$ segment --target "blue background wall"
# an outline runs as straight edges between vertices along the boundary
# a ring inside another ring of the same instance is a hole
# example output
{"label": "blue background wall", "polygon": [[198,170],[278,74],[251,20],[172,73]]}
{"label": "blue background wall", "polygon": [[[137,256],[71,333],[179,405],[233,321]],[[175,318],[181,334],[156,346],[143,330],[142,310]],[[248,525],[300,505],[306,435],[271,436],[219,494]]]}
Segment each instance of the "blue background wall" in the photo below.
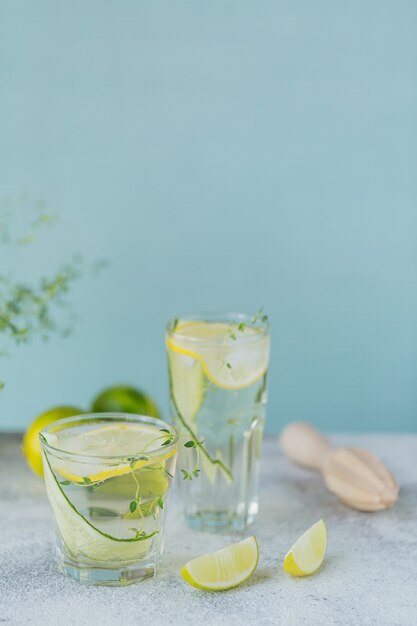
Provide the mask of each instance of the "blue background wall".
{"label": "blue background wall", "polygon": [[328,430],[415,430],[417,426],[417,5],[414,0],[345,2],[210,0],[104,2],[100,0],[62,2],[3,0],[0,5],[0,195],[27,193],[45,198],[63,220],[23,252],[1,251],[1,269],[27,279],[52,272],[76,251],[88,261],[107,256],[112,266],[97,279],[84,278],[73,290],[71,299],[79,318],[73,337],[17,348],[10,358],[0,359],[0,377],[8,384],[0,396],[0,428],[18,430],[49,405],[66,402],[86,404],[101,386],[125,380],[151,391],[166,411],[167,401],[163,331],[165,320],[177,312],[209,309],[254,311],[263,304],[274,329],[270,385],[269,431],[277,431],[289,419],[311,419]]}

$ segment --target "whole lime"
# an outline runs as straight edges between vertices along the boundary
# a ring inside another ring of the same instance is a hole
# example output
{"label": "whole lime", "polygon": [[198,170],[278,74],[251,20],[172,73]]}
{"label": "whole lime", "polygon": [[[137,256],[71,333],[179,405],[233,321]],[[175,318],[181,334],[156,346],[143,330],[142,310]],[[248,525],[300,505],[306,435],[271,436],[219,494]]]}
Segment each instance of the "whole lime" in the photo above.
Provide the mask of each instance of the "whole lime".
{"label": "whole lime", "polygon": [[30,468],[37,474],[42,477],[43,471],[40,440],[38,435],[40,431],[51,423],[64,418],[82,414],[86,412],[78,407],[72,406],[56,406],[44,412],[36,417],[26,431],[23,439],[22,452],[25,457]]}
{"label": "whole lime", "polygon": [[129,386],[113,386],[102,391],[95,399],[92,404],[92,412],[119,412],[145,415],[153,417],[160,418],[160,413],[156,404],[152,398],[144,392],[139,389]]}

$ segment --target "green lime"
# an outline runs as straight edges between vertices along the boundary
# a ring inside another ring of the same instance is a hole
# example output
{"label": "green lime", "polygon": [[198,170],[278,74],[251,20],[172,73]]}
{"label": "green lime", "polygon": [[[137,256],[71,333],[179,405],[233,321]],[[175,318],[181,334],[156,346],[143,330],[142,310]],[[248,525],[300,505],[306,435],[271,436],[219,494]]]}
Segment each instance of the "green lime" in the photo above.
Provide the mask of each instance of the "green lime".
{"label": "green lime", "polygon": [[119,412],[137,414],[160,418],[160,413],[158,407],[151,397],[140,390],[129,386],[114,386],[103,390],[95,399],[92,404],[92,411],[97,413],[104,412]]}
{"label": "green lime", "polygon": [[85,413],[81,408],[73,406],[58,406],[50,409],[39,415],[35,419],[27,429],[23,440],[22,451],[31,469],[40,476],[43,476],[43,471],[41,449],[39,438],[39,432],[51,423],[61,419]]}

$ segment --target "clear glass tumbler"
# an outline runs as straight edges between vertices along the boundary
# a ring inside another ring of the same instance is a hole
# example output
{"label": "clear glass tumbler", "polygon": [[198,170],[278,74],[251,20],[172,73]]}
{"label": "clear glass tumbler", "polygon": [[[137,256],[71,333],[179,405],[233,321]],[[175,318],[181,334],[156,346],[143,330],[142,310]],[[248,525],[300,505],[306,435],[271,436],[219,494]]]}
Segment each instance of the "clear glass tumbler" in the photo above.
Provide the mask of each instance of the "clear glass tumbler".
{"label": "clear glass tumbler", "polygon": [[54,513],[57,531],[57,552],[59,569],[63,573],[85,583],[101,585],[124,585],[153,576],[158,568],[162,550],[167,497],[175,469],[178,441],[174,428],[160,420],[145,416],[111,413],[101,413],[76,416],[54,422],[40,433],[46,487],[49,501]]}
{"label": "clear glass tumbler", "polygon": [[182,478],[180,487],[184,501],[186,518],[190,527],[207,531],[218,532],[229,529],[242,530],[252,522],[258,511],[258,477],[267,398],[267,377],[270,341],[267,317],[260,313],[253,317],[241,314],[204,314],[173,319],[167,325],[166,338],[168,358],[172,422],[180,434],[185,433],[198,442],[198,447],[181,449],[180,456]]}

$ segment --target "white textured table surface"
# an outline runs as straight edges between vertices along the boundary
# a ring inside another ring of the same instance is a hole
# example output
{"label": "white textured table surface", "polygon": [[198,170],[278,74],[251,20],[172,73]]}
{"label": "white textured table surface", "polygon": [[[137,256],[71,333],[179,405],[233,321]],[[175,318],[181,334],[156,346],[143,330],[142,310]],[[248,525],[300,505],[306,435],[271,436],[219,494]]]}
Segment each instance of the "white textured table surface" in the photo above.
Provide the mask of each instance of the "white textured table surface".
{"label": "white textured table surface", "polygon": [[[0,438],[0,622],[9,624],[70,625],[98,624],[102,626],[143,624],[155,626],[201,624],[206,626],[251,625],[345,624],[351,626],[373,624],[395,626],[417,624],[417,435],[334,436],[334,442],[368,447],[381,457],[397,476],[401,486],[400,500],[393,510],[368,514],[351,511],[343,506],[325,489],[319,476],[295,467],[280,455],[276,437],[265,440],[261,482],[261,511],[258,520],[248,534],[256,534],[260,547],[260,561],[257,571],[247,583],[236,589],[220,593],[203,592],[188,586],[178,575],[184,562],[200,554],[217,549],[238,539],[234,536],[214,536],[188,530],[180,518],[176,493],[171,494],[163,566],[158,578],[124,588],[86,587],[57,573],[54,561],[52,516],[41,481],[30,473],[20,455],[18,436],[2,434]],[[313,577],[301,579],[290,579],[281,569],[282,557],[295,539],[310,525],[322,516],[326,518],[329,534],[328,554],[323,569]]]}

